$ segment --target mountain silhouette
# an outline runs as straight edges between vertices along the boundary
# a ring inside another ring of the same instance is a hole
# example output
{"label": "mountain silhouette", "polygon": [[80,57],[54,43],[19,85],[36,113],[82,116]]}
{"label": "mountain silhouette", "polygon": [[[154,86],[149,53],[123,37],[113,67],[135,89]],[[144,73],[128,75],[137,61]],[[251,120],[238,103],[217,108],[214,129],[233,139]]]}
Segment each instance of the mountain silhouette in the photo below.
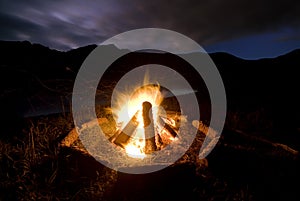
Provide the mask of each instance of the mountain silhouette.
{"label": "mountain silhouette", "polygon": [[[37,44],[32,44],[27,41],[0,41],[1,59],[0,63],[1,81],[0,80],[1,92],[0,99],[2,115],[7,123],[26,116],[45,115],[50,113],[61,112],[60,104],[69,104],[73,85],[77,72],[85,59],[97,46],[91,45],[64,52],[51,49],[47,47]],[[299,100],[297,95],[299,86],[298,69],[300,66],[300,48],[284,55],[273,58],[253,60],[245,60],[223,52],[209,54],[219,71],[224,83],[227,96],[228,106],[229,110],[249,111],[253,108],[262,108],[275,118],[275,124],[283,124],[293,128],[299,128],[300,117]],[[205,88],[205,84],[188,63],[177,57],[169,53],[145,52],[132,52],[114,62],[107,72],[107,80],[117,80],[129,70],[135,67],[155,62],[159,64],[171,67],[181,73],[194,86],[198,87],[201,95],[205,94],[209,100],[208,92]],[[206,105],[206,97],[202,104]]]}

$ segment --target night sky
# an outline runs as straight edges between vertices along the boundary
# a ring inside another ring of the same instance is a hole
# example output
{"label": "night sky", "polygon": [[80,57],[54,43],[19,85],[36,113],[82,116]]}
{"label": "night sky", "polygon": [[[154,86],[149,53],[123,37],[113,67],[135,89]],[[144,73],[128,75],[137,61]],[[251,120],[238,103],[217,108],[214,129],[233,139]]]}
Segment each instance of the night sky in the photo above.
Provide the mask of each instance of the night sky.
{"label": "night sky", "polygon": [[20,41],[27,40],[33,43],[39,43],[54,49],[67,50],[91,44],[98,44],[116,34],[133,29],[150,27],[170,29],[186,35],[199,43],[207,52],[216,52],[221,51],[230,53],[242,58],[253,59],[265,57],[275,57],[300,47],[300,0],[268,0],[264,1],[258,0],[211,0],[207,1],[195,0],[190,1],[178,0],[169,1],[153,0],[149,1],[133,0],[129,1],[115,0],[106,1],[60,0],[47,1],[19,0],[0,0],[0,40],[15,40]]}

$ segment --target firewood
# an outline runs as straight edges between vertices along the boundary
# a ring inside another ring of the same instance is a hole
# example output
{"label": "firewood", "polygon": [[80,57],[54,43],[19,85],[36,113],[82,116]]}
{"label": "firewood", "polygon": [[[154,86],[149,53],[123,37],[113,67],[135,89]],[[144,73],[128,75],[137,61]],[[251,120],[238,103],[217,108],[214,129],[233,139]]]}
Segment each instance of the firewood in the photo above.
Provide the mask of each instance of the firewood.
{"label": "firewood", "polygon": [[139,111],[137,111],[133,117],[130,120],[127,124],[121,131],[119,134],[117,130],[117,133],[114,135],[118,135],[117,136],[113,142],[117,145],[122,147],[125,148],[125,147],[129,142],[129,141],[136,130],[139,124],[139,122],[137,120],[137,115]]}
{"label": "firewood", "polygon": [[152,109],[152,105],[151,103],[146,101],[147,102],[143,102],[143,113],[142,113],[144,125],[145,137],[146,141],[145,142],[145,153],[148,154],[152,153],[152,152],[157,150],[157,148],[155,140],[155,132],[153,118]]}
{"label": "firewood", "polygon": [[162,126],[164,130],[171,135],[173,136],[171,137],[175,138],[177,135],[176,131],[169,125],[160,117],[158,119],[159,126],[160,124],[161,128]]}

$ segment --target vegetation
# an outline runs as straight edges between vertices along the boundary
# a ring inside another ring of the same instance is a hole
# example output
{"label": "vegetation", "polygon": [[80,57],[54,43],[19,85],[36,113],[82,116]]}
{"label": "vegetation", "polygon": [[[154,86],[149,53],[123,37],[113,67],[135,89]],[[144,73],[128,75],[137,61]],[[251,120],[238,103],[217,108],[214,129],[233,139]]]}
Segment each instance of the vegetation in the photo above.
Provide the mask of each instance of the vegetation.
{"label": "vegetation", "polygon": [[[0,141],[0,179],[0,200],[142,200],[179,200],[183,199],[194,200],[257,200],[266,198],[297,200],[295,187],[289,183],[300,177],[297,168],[298,156],[284,149],[268,145],[260,138],[251,138],[235,132],[225,131],[216,148],[207,159],[199,160],[197,156],[205,134],[199,132],[193,144],[186,154],[172,166],[158,172],[144,175],[130,175],[119,173],[104,166],[99,163],[86,153],[76,149],[78,142],[71,147],[61,147],[59,143],[73,127],[71,114],[64,114],[51,116],[26,119],[22,133],[10,139]],[[274,190],[281,193],[274,195]]]}

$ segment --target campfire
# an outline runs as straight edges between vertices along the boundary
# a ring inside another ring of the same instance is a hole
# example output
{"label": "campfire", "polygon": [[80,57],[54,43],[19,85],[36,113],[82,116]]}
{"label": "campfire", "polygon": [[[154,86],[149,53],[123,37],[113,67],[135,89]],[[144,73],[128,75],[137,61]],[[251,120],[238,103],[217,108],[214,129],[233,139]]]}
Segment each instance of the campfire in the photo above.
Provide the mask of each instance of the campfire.
{"label": "campfire", "polygon": [[[118,108],[114,108],[115,110],[114,114],[117,124],[117,129],[113,136],[109,137],[111,142],[125,150],[126,154],[131,157],[143,159],[148,155],[163,148],[177,139],[180,122],[180,111],[178,103],[175,97],[167,97],[170,92],[166,89],[154,84],[149,84],[137,88],[132,95],[123,98],[124,102],[120,101]],[[175,105],[176,109],[170,110],[167,108],[172,108],[171,105]]]}

